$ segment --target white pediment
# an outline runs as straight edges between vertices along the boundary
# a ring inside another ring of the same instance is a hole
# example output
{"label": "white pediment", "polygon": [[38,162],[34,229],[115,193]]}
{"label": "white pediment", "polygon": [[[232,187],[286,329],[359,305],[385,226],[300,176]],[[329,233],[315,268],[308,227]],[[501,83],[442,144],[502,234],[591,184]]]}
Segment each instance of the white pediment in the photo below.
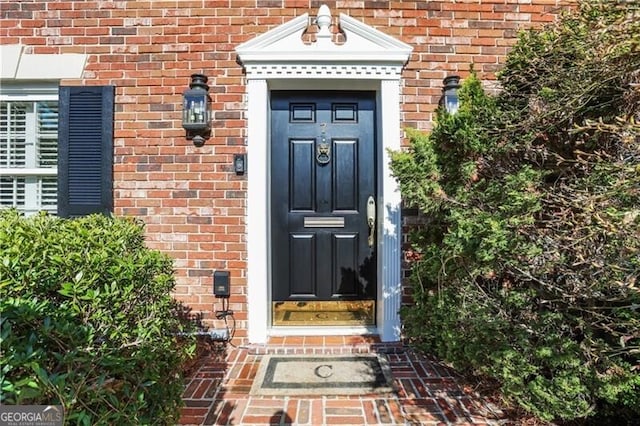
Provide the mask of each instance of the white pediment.
{"label": "white pediment", "polygon": [[[316,70],[319,65],[339,66],[343,71],[357,67],[374,67],[387,74],[392,67],[395,75],[407,61],[412,50],[411,46],[344,14],[340,14],[338,24],[344,36],[344,42],[339,44],[333,43],[330,31],[331,16],[328,7],[322,5],[316,18],[310,18],[309,14],[302,15],[288,22],[238,46],[236,50],[239,60],[247,71],[248,76],[257,70],[256,66],[263,70],[278,68],[279,72],[295,70],[298,74],[305,75]],[[319,26],[315,42],[307,43],[303,42],[303,35],[311,22]],[[321,77],[330,77],[326,72]]]}

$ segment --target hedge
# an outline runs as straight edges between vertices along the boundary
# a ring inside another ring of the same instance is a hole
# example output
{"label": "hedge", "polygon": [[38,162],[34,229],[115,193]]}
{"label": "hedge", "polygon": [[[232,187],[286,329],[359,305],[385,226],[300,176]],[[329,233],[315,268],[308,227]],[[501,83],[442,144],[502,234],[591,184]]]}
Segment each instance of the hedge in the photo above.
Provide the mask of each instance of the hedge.
{"label": "hedge", "polygon": [[640,143],[640,10],[623,1],[584,0],[552,26],[522,33],[499,76],[501,92],[487,95],[475,74],[466,79],[460,92],[461,105],[455,116],[439,110],[437,123],[429,135],[410,130],[410,149],[393,154],[392,169],[399,182],[405,202],[420,209],[425,218],[424,226],[414,231],[412,242],[414,305],[402,310],[406,336],[413,344],[452,363],[458,370],[498,383],[505,401],[548,421],[591,420],[600,424],[633,424],[640,415]]}
{"label": "hedge", "polygon": [[74,219],[61,219],[42,214],[24,218],[14,210],[0,211],[0,260],[1,364],[2,404],[64,405],[66,420],[73,424],[175,424],[178,420],[183,385],[180,368],[193,352],[193,342],[175,337],[178,332],[188,330],[188,324],[178,318],[178,304],[170,297],[174,284],[172,262],[168,257],[145,247],[143,225],[132,219],[112,218],[96,215]]}

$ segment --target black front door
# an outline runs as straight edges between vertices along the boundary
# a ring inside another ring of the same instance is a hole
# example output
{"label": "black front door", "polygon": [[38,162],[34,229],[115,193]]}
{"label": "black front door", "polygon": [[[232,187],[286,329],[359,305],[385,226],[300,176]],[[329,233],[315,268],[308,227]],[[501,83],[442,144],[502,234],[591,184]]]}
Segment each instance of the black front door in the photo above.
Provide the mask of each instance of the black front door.
{"label": "black front door", "polygon": [[375,92],[303,91],[272,91],[271,96],[271,186],[272,301],[318,301],[375,300],[376,282],[375,190],[376,186],[375,144]]}

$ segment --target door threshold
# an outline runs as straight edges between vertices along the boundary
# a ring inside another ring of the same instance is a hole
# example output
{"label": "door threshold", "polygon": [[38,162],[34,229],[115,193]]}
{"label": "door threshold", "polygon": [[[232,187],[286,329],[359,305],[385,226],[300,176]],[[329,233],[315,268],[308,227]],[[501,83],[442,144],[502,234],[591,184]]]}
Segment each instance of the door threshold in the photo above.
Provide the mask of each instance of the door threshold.
{"label": "door threshold", "polygon": [[379,331],[377,327],[373,326],[321,326],[323,327],[301,326],[290,327],[282,326],[274,326],[268,330],[269,337],[280,336],[351,336],[374,335],[378,335]]}

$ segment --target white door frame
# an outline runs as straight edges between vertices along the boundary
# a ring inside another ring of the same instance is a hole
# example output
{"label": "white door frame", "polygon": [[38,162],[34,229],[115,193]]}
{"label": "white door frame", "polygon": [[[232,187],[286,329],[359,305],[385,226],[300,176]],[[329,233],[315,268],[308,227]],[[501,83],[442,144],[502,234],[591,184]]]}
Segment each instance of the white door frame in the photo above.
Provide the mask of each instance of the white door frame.
{"label": "white door frame", "polygon": [[[322,17],[327,18],[328,8],[322,6],[316,21],[320,27],[316,44],[303,44],[300,37],[310,22],[306,14],[239,46],[236,50],[246,72],[247,90],[248,159],[247,218],[247,282],[248,338],[250,343],[266,343],[269,335],[314,334],[350,334],[377,333],[384,342],[399,341],[401,325],[399,314],[402,297],[401,266],[401,200],[397,183],[390,173],[388,150],[399,150],[401,141],[400,114],[400,93],[401,71],[411,51],[411,47],[345,15],[340,15],[339,23],[347,41],[341,45],[332,44],[330,35],[321,36],[328,31],[327,24],[323,27]],[[376,324],[375,329],[352,327],[291,328],[271,327],[270,314],[271,287],[270,236],[270,127],[269,95],[271,90],[368,90],[376,92],[377,115],[378,219],[378,278]]]}

